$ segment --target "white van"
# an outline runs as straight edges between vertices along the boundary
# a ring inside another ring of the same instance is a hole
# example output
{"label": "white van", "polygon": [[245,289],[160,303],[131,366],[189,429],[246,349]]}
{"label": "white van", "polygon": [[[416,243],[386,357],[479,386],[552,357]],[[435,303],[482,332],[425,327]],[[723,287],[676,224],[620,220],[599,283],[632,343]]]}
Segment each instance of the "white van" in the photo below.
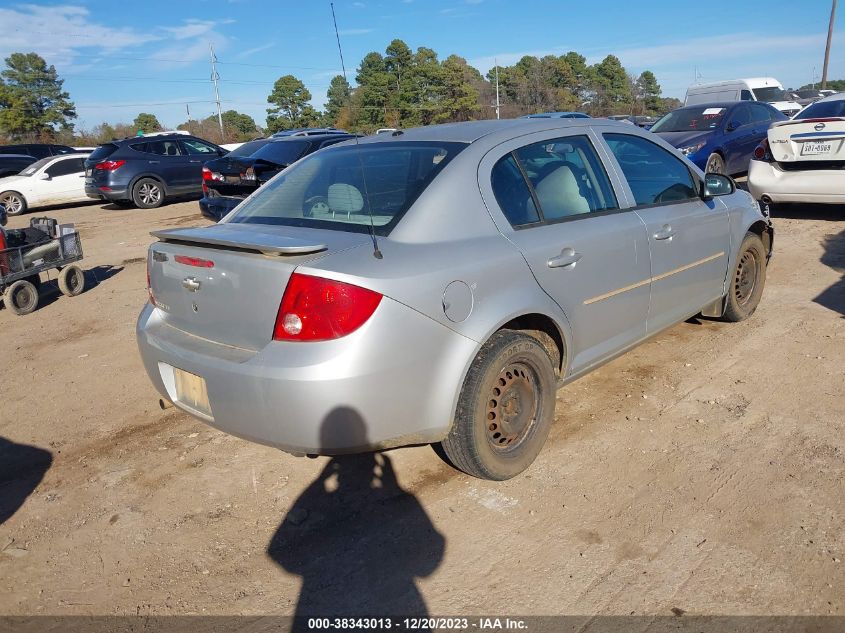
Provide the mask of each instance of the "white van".
{"label": "white van", "polygon": [[750,100],[762,101],[769,103],[789,117],[801,110],[802,106],[795,101],[785,100],[783,85],[774,78],[768,77],[754,78],[740,79],[694,85],[689,87],[686,94],[685,105],[692,105],[715,102]]}

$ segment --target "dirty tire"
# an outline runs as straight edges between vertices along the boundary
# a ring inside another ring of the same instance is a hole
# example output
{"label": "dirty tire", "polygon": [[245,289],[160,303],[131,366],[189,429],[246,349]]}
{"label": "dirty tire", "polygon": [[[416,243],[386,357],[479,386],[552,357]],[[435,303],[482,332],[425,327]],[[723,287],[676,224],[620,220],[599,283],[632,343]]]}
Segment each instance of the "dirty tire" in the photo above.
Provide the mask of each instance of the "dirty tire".
{"label": "dirty tire", "polygon": [[132,190],[133,201],[136,207],[144,209],[150,209],[159,207],[164,201],[164,191],[161,183],[151,178],[141,178],[134,186]]}
{"label": "dirty tire", "polygon": [[759,304],[765,283],[766,271],[766,251],[762,241],[758,235],[749,232],[745,235],[738,254],[734,269],[729,279],[729,286],[725,311],[723,317],[724,321],[737,322],[746,319],[752,315]]}
{"label": "dirty tire", "polygon": [[58,285],[61,292],[65,295],[70,297],[75,296],[83,292],[85,283],[84,273],[80,267],[76,265],[69,265],[61,270],[58,280]]}
{"label": "dirty tire", "polygon": [[503,330],[498,332],[482,347],[469,370],[460,395],[452,428],[440,447],[453,465],[466,473],[483,479],[506,480],[525,470],[537,457],[549,433],[554,415],[556,379],[551,358],[541,342],[517,331]]}
{"label": "dirty tire", "polygon": [[0,204],[5,205],[8,216],[13,216],[20,215],[26,212],[28,207],[26,200],[23,195],[15,191],[5,191],[0,194]]}
{"label": "dirty tire", "polygon": [[17,315],[25,315],[34,311],[38,307],[39,296],[37,288],[30,282],[26,280],[18,280],[8,287],[4,296],[4,302],[7,308]]}

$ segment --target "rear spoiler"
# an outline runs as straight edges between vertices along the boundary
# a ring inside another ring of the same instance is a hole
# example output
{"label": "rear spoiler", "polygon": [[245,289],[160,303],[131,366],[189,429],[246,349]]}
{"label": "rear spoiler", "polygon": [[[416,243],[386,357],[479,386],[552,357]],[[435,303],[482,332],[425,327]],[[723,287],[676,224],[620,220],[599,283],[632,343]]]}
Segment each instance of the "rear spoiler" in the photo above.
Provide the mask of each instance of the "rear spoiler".
{"label": "rear spoiler", "polygon": [[814,123],[841,122],[845,122],[845,117],[823,117],[821,118],[799,119],[791,119],[784,121],[772,122],[771,128],[797,124]]}
{"label": "rear spoiler", "polygon": [[278,256],[289,255],[299,255],[318,252],[327,250],[328,245],[289,236],[277,235],[240,228],[230,225],[215,225],[211,227],[160,230],[149,233],[163,242],[175,242],[195,244],[199,246],[219,246],[256,252],[266,255]]}

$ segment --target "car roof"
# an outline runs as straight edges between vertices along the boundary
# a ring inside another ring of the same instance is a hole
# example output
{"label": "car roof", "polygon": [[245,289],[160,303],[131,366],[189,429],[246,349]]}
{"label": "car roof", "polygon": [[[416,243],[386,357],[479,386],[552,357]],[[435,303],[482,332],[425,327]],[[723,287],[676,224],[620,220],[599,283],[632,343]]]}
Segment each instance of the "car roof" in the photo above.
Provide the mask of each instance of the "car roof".
{"label": "car roof", "polygon": [[147,141],[154,142],[170,140],[182,140],[194,138],[198,140],[204,140],[192,135],[180,133],[163,133],[165,134],[160,134],[141,136],[132,136],[120,139],[109,141],[103,144],[111,143],[116,144],[124,143],[127,144],[135,142],[140,142]]}
{"label": "car roof", "polygon": [[[749,101],[725,101],[721,102],[708,102],[682,106],[676,110],[697,108],[695,109],[704,108],[729,108],[734,107],[743,103],[752,103]],[[771,104],[763,104],[767,106]],[[764,103],[762,102],[754,102],[757,103]]]}
{"label": "car roof", "polygon": [[325,139],[335,139],[346,136],[352,138],[356,135],[346,132],[341,133],[323,133],[304,135],[295,135],[278,137],[267,139],[266,140],[272,143],[288,142],[319,141]]}
{"label": "car roof", "polygon": [[832,95],[823,98],[815,103],[824,102],[837,101],[845,99],[845,92],[839,92]]}
{"label": "car roof", "polygon": [[622,123],[609,120],[599,120],[592,118],[542,118],[520,119],[486,120],[435,125],[407,129],[392,133],[366,136],[359,139],[359,144],[374,143],[385,143],[405,141],[430,141],[472,143],[487,136],[501,136],[503,140],[526,134],[548,130],[582,128],[599,125],[616,127],[627,132],[632,126],[628,123]]}

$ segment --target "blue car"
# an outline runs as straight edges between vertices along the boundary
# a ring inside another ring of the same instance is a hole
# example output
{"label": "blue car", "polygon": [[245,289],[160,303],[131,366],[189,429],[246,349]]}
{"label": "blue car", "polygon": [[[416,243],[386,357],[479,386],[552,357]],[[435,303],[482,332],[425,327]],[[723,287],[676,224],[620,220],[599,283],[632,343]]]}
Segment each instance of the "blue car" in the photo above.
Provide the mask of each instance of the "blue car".
{"label": "blue car", "polygon": [[786,116],[769,104],[753,101],[707,103],[683,107],[670,112],[649,129],[677,148],[695,164],[706,172],[734,175],[747,172],[751,157],[758,144],[766,137],[768,128],[773,122],[787,120]]}

